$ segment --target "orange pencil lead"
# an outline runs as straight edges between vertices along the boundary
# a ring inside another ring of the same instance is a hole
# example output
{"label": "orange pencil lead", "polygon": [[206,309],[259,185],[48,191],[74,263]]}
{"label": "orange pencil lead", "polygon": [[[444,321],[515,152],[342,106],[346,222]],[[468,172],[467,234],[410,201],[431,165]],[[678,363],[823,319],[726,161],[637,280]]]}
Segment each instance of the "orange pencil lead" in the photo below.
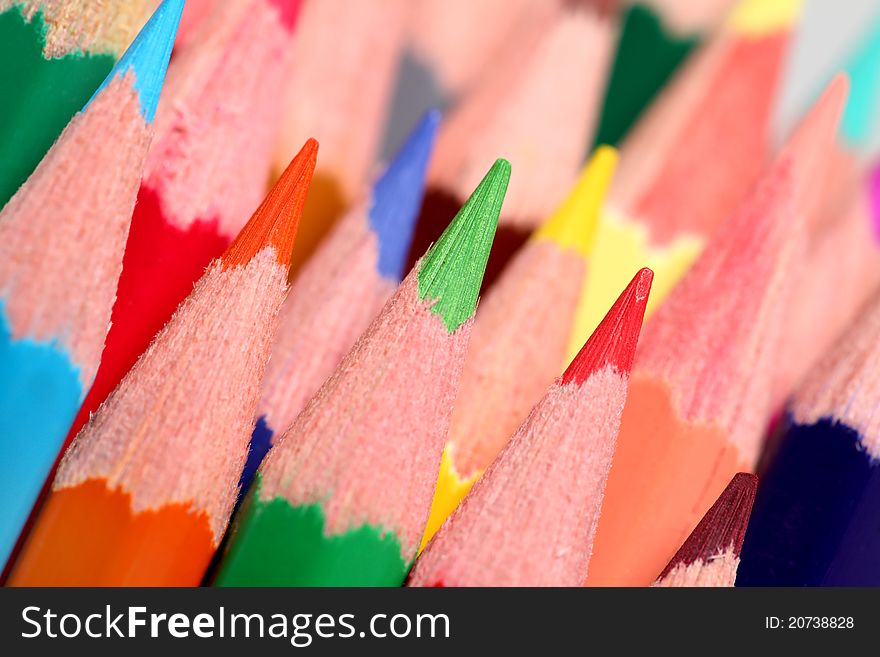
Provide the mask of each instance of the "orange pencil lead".
{"label": "orange pencil lead", "polygon": [[224,268],[247,264],[260,250],[270,245],[274,247],[280,264],[289,266],[294,242],[303,208],[317,160],[318,142],[310,138],[291,162],[272,189],[222,257]]}

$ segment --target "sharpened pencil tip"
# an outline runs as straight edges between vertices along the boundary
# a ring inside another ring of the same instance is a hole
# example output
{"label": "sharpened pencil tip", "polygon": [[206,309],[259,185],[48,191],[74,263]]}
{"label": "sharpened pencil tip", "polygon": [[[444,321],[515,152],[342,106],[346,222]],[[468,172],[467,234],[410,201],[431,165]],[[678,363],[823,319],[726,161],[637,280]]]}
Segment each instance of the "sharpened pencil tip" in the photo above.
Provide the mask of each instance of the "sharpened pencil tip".
{"label": "sharpened pencil tip", "polygon": [[431,110],[424,115],[373,187],[372,204],[369,210],[370,226],[378,239],[379,253],[377,268],[381,275],[396,282],[401,280],[405,272],[406,261],[423,198],[425,178],[441,116],[439,111]]}
{"label": "sharpened pencil tip", "polygon": [[511,171],[510,163],[500,158],[493,165],[438,240],[428,251],[419,265],[418,284],[420,298],[430,302],[432,311],[440,316],[449,331],[453,332],[474,313]]}
{"label": "sharpened pencil tip", "polygon": [[825,88],[823,92],[797,126],[787,147],[788,151],[797,153],[796,157],[803,158],[812,150],[819,150],[825,156],[829,142],[834,140],[839,122],[844,110],[849,90],[849,78],[844,72],[834,76]]}
{"label": "sharpened pencil tip", "polygon": [[752,474],[739,472],[735,475],[713,505],[706,513],[697,526],[657,579],[661,579],[678,565],[689,565],[699,560],[707,561],[731,550],[735,556],[740,556],[745,535],[755,498],[758,484],[758,477]]}
{"label": "sharpened pencil tip", "polygon": [[291,162],[248,222],[222,257],[224,268],[246,265],[259,252],[267,246],[274,246],[279,264],[289,266],[295,237],[305,201],[315,168],[319,142],[310,138]]}
{"label": "sharpened pencil tip", "polygon": [[147,121],[153,122],[168,64],[184,5],[184,0],[164,0],[148,21],[86,105],[90,104],[115,77],[123,75],[131,71],[134,75],[134,87],[138,94],[141,106],[141,111]]}
{"label": "sharpened pencil tip", "polygon": [[790,161],[799,172],[796,178],[798,185],[810,185],[801,191],[804,207],[812,207],[820,187],[812,183],[824,179],[829,165],[829,157],[837,142],[837,131],[847,98],[849,87],[849,81],[846,74],[838,74],[833,78],[819,98],[796,127],[791,137],[783,148],[780,159]]}
{"label": "sharpened pencil tip", "polygon": [[644,267],[634,277],[611,308],[564,373],[562,379],[563,384],[573,383],[577,385],[583,384],[589,376],[609,365],[622,374],[629,375],[637,345],[653,279],[653,270]]}

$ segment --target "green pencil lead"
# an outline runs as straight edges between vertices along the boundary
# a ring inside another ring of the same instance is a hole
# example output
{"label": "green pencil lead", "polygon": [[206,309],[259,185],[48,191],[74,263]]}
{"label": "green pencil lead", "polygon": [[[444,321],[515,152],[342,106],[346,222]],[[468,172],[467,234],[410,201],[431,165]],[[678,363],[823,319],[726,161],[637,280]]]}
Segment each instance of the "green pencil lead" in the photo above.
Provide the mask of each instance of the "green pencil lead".
{"label": "green pencil lead", "polygon": [[499,158],[494,164],[444,232],[423,258],[418,273],[419,297],[432,303],[431,310],[441,317],[449,332],[453,332],[474,313],[500,213],[510,176],[510,162]]}

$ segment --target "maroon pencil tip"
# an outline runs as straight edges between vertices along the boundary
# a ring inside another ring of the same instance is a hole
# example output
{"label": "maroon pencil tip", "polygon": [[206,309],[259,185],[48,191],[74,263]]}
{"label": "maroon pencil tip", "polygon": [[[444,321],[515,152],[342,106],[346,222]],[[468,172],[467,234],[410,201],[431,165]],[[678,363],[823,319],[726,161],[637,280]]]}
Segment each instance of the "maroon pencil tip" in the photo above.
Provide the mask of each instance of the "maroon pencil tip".
{"label": "maroon pencil tip", "polygon": [[573,383],[580,385],[592,374],[604,367],[611,366],[622,374],[628,374],[631,369],[653,278],[653,271],[648,268],[643,268],[634,277],[624,290],[564,373],[562,379],[563,384]]}
{"label": "maroon pencil tip", "polygon": [[731,550],[737,557],[740,555],[758,484],[758,476],[746,473],[737,473],[728,485],[663,571],[658,579],[665,578],[676,565],[689,565],[699,560],[707,561],[723,553]]}

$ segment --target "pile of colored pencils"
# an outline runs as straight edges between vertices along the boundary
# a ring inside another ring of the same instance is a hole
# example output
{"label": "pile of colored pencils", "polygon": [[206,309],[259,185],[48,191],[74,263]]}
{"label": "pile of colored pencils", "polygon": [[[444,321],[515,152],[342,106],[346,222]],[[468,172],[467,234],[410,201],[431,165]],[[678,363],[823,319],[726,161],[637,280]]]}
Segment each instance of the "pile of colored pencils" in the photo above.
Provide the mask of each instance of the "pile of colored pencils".
{"label": "pile of colored pencils", "polygon": [[6,585],[129,586],[880,586],[880,162],[872,148],[880,111],[880,23],[855,38],[841,60],[797,72],[813,86],[797,120],[776,139],[774,117],[801,47],[799,22],[810,15],[810,0],[493,0],[107,0],[0,0],[0,527],[0,564]]}

